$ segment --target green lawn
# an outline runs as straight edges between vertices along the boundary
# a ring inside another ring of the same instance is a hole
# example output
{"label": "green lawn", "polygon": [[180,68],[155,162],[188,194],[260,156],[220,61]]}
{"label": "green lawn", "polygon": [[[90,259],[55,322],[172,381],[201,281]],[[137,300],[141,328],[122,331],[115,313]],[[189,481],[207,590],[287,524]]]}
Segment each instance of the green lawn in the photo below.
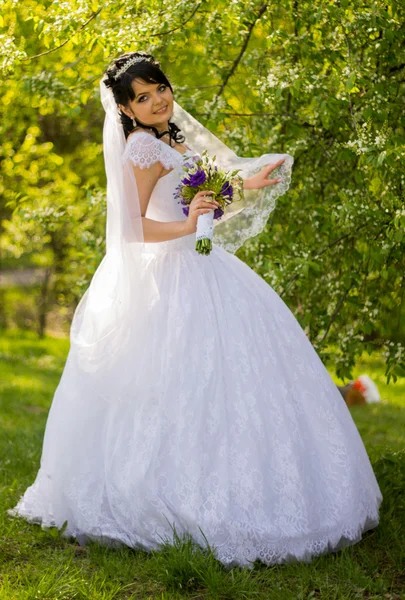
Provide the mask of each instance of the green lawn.
{"label": "green lawn", "polygon": [[31,333],[18,331],[0,334],[1,369],[0,374],[0,506],[0,600],[110,600],[114,599],[165,600],[182,598],[205,599],[222,599],[259,598],[264,600],[357,599],[405,599],[405,458],[404,443],[405,421],[405,378],[386,386],[382,361],[365,357],[357,366],[355,376],[366,373],[376,381],[383,399],[382,404],[354,407],[351,411],[369,453],[384,497],[380,525],[373,531],[367,532],[359,543],[342,551],[316,558],[309,564],[300,563],[270,567],[257,563],[253,571],[237,568],[227,572],[213,557],[185,539],[178,539],[176,546],[167,546],[159,552],[148,553],[128,548],[108,549],[95,543],[80,547],[74,539],[67,540],[54,528],[43,530],[40,526],[9,517],[6,512],[33,481],[39,466],[43,434],[48,410],[64,364],[69,344],[67,339],[46,338],[40,341]]}

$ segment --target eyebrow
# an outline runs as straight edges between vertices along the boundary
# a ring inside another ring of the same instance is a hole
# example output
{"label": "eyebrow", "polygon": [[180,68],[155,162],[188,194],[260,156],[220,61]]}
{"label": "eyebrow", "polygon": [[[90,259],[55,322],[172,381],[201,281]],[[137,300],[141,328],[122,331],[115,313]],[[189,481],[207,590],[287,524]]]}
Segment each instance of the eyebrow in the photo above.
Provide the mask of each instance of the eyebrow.
{"label": "eyebrow", "polygon": [[[141,92],[135,95],[135,99],[140,96],[143,95],[151,93],[149,92]],[[158,85],[159,86],[163,84],[160,83],[156,85]]]}

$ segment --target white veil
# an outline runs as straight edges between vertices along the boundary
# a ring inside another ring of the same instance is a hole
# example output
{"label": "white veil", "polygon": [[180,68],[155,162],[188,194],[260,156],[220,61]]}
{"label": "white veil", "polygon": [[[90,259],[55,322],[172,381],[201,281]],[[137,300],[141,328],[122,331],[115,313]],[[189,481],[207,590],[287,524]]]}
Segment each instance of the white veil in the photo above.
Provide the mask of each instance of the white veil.
{"label": "white veil", "polygon": [[[96,376],[98,389],[102,389],[105,399],[114,399],[127,384],[137,385],[137,370],[142,362],[142,350],[148,342],[148,319],[153,318],[153,307],[159,300],[159,293],[149,263],[153,256],[148,251],[143,236],[141,212],[135,176],[130,161],[122,162],[126,141],[117,106],[111,88],[106,87],[103,77],[100,81],[100,98],[105,111],[103,134],[103,146],[107,184],[106,253],[76,309],[71,326],[69,361],[74,362],[90,386]],[[243,177],[248,177],[265,165],[286,157],[281,169],[284,182],[256,190],[246,190],[244,203],[231,204],[220,221],[215,223],[213,242],[233,253],[247,238],[259,233],[266,223],[269,214],[274,208],[276,198],[287,190],[290,184],[293,157],[285,154],[265,154],[257,158],[243,158],[239,157],[186,111],[174,101],[173,120],[185,136],[187,144],[199,155],[206,149],[211,157],[216,156],[216,164],[228,169],[240,169]],[[113,369],[118,360],[120,367],[117,371]],[[139,383],[145,381],[139,371]],[[118,372],[120,381],[114,376]]]}
{"label": "white veil", "polygon": [[[134,355],[132,365],[126,358],[134,340],[132,336],[131,323],[137,323],[136,331],[138,337],[145,336],[145,340],[139,339],[138,347],[143,341],[147,344],[147,320],[141,321],[159,297],[154,278],[147,267],[151,257],[144,244],[141,212],[135,176],[129,160],[123,164],[122,157],[126,141],[117,106],[111,89],[105,86],[103,77],[100,81],[100,98],[105,111],[103,134],[103,147],[107,186],[106,253],[76,309],[70,329],[70,360],[75,360],[78,367],[85,377],[97,377],[97,383],[106,398],[113,398],[133,372],[133,365],[137,363]],[[120,381],[110,376],[117,361],[120,361]]]}
{"label": "white veil", "polygon": [[216,157],[215,164],[229,170],[241,169],[239,173],[244,179],[249,178],[266,165],[275,163],[282,158],[286,159],[276,170],[272,172],[269,178],[282,177],[283,181],[277,184],[258,189],[244,191],[244,201],[229,205],[223,217],[219,220],[214,220],[214,230],[213,243],[222,247],[233,254],[247,239],[256,235],[262,231],[266,224],[270,213],[274,210],[277,198],[287,191],[291,183],[291,175],[294,158],[288,154],[273,154],[267,153],[255,158],[238,156],[197,120],[175,102],[173,113],[173,120],[181,129],[192,149],[200,155],[205,148],[211,157]]}

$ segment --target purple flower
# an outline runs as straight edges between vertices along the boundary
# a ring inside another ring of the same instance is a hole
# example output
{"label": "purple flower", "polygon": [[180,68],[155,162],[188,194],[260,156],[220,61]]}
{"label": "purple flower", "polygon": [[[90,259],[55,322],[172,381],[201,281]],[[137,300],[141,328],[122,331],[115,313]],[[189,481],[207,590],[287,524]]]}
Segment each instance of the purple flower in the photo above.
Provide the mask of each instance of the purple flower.
{"label": "purple flower", "polygon": [[214,211],[214,219],[217,219],[223,216],[224,212],[221,208],[216,208]]}
{"label": "purple flower", "polygon": [[186,206],[182,208],[183,213],[187,216],[188,216],[189,212],[189,208],[190,207]]}
{"label": "purple flower", "polygon": [[224,213],[224,212],[221,208],[217,207],[219,208],[214,209],[214,219],[217,219],[221,217]]}
{"label": "purple flower", "polygon": [[[189,175],[189,181],[186,183],[192,187],[197,187],[203,184],[206,180],[206,175],[204,171],[200,169],[196,173],[192,174]],[[184,184],[184,179],[183,182]]]}
{"label": "purple flower", "polygon": [[220,194],[224,196],[233,196],[233,188],[231,184],[227,181],[223,184]]}

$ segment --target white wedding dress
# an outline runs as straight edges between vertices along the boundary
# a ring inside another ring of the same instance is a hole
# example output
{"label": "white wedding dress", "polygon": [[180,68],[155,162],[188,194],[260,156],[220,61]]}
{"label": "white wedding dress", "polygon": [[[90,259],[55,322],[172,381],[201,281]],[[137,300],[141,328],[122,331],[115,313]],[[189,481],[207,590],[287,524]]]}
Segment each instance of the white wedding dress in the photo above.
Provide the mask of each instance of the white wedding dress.
{"label": "white wedding dress", "polygon": [[[114,365],[116,382],[125,370],[126,382],[116,395],[87,377],[69,355],[48,416],[40,467],[35,481],[8,513],[43,525],[61,527],[67,521],[64,536],[74,536],[82,543],[89,539],[147,549],[157,548],[163,539],[173,540],[173,525],[180,536],[187,531],[201,546],[206,546],[202,531],[222,564],[250,566],[255,559],[270,564],[299,560],[310,561],[312,556],[328,553],[360,541],[363,532],[378,525],[382,496],[359,432],[341,395],[295,317],[274,290],[246,264],[214,243],[209,257],[195,252],[195,233],[174,240],[150,244],[149,272],[158,285],[159,301],[149,312],[133,314],[133,332],[146,327],[147,339],[140,334],[127,363]],[[145,165],[159,159],[170,172],[159,180],[150,199],[146,216],[161,222],[186,219],[173,194],[181,179],[184,156],[161,140],[156,140],[155,153],[148,155]],[[126,152],[136,162],[136,148],[128,142]],[[137,367],[131,380],[131,360]]]}

